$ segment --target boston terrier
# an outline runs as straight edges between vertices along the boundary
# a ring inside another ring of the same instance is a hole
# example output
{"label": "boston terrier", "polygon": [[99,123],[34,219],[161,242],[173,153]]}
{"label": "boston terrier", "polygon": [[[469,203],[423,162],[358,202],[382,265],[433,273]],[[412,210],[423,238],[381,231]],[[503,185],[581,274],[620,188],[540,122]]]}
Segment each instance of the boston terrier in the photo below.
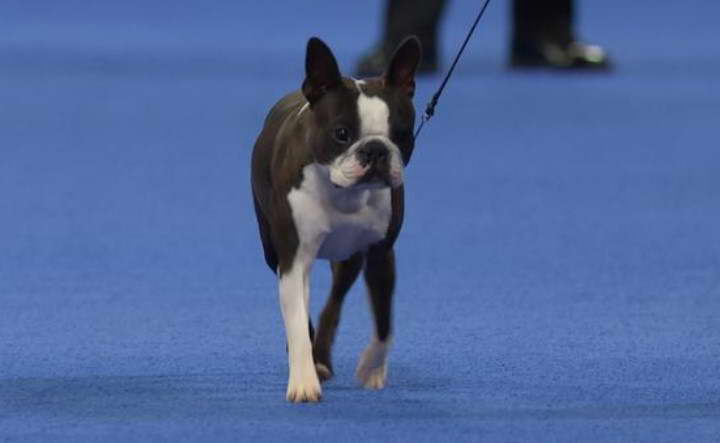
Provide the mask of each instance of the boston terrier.
{"label": "boston terrier", "polygon": [[[306,55],[306,77],[300,90],[288,94],[275,104],[266,118],[253,150],[251,178],[255,209],[266,262],[278,276],[280,304],[286,332],[289,363],[289,378],[286,396],[290,402],[318,402],[322,396],[320,382],[332,378],[331,350],[339,320],[343,298],[363,270],[375,323],[374,336],[359,360],[356,375],[367,389],[384,388],[387,371],[387,356],[391,340],[391,310],[395,281],[394,245],[403,221],[404,198],[403,177],[414,147],[413,133],[415,112],[412,100],[415,87],[414,76],[421,57],[420,43],[416,37],[409,37],[399,44],[383,76],[361,80],[341,76],[336,60],[328,46],[316,37],[308,41]],[[317,258],[330,260],[333,279],[330,296],[320,316],[316,332],[309,318],[310,270]]]}

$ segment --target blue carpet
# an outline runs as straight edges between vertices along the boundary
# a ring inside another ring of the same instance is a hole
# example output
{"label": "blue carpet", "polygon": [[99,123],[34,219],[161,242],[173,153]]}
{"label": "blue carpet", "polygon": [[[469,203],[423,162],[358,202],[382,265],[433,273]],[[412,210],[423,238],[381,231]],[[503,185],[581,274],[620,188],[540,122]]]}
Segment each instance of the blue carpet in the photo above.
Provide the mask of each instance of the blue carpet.
{"label": "blue carpet", "polygon": [[[293,406],[284,401],[287,365],[275,280],[263,262],[249,191],[249,155],[265,114],[277,97],[301,83],[305,40],[316,33],[334,48],[345,71],[378,34],[380,2],[264,2],[5,0],[0,20],[0,441],[286,441],[292,438],[342,441],[695,442],[720,440],[720,154],[718,139],[720,100],[720,3],[709,0],[686,2],[581,1],[580,32],[610,48],[618,69],[609,76],[510,72],[505,69],[508,4],[493,4],[418,145],[408,172],[407,220],[398,245],[399,275],[395,341],[387,390],[363,392],[352,377],[356,359],[370,335],[370,320],[361,284],[350,293],[335,352],[337,378],[325,386],[322,404]],[[477,2],[454,1],[443,25],[443,47],[446,63],[471,22]],[[313,311],[322,305],[329,286],[327,266],[321,262],[314,272]],[[440,78],[420,80],[417,104],[421,109]]]}

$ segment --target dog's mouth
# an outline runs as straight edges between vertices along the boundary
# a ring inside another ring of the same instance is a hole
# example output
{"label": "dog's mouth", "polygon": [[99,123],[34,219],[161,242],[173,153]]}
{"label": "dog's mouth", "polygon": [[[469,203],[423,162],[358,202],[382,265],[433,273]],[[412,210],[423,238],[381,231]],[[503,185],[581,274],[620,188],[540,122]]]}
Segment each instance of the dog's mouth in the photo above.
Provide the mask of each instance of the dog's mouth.
{"label": "dog's mouth", "polygon": [[329,180],[334,189],[371,189],[394,188],[399,187],[403,181],[403,175],[402,166],[398,167],[388,161],[371,164],[363,164],[351,158],[329,165]]}
{"label": "dog's mouth", "polygon": [[394,187],[389,172],[373,168],[370,168],[353,183],[341,184],[332,181],[333,187],[336,189],[376,189],[389,188]]}
{"label": "dog's mouth", "polygon": [[392,185],[389,175],[386,171],[380,171],[376,169],[370,169],[363,177],[358,184],[363,185],[385,187],[391,187]]}
{"label": "dog's mouth", "polygon": [[371,180],[362,180],[348,186],[344,186],[336,183],[332,183],[334,189],[340,190],[343,189],[376,189],[391,188],[392,184],[386,179],[376,178]]}

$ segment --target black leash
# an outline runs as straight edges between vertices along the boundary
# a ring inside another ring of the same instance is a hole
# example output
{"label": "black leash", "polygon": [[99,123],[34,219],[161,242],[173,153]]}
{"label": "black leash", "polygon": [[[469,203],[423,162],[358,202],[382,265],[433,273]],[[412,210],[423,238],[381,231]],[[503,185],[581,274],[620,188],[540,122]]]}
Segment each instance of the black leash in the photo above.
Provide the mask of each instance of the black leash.
{"label": "black leash", "polygon": [[478,15],[468,33],[453,62],[438,90],[436,91],[431,100],[427,105],[414,136],[416,140],[424,125],[434,114],[436,106],[440,97],[460,58],[463,53],[468,42],[475,30],[487,7],[491,0],[485,0],[485,1]]}

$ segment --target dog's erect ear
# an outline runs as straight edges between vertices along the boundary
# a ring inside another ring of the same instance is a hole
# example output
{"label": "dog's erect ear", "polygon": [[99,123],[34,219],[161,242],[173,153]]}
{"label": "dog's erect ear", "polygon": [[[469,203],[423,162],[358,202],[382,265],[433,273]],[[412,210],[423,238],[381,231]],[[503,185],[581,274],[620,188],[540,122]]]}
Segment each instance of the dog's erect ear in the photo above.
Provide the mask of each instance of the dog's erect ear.
{"label": "dog's erect ear", "polygon": [[341,84],[341,75],[336,61],[329,47],[322,41],[316,37],[311,37],[308,42],[306,56],[306,77],[302,86],[302,91],[305,96],[311,105],[317,101],[327,91]]}
{"label": "dog's erect ear", "polygon": [[411,36],[404,39],[395,51],[392,57],[384,77],[386,86],[399,88],[405,92],[411,97],[414,95],[415,87],[415,73],[420,62],[422,54],[421,45],[419,39],[415,36]]}

